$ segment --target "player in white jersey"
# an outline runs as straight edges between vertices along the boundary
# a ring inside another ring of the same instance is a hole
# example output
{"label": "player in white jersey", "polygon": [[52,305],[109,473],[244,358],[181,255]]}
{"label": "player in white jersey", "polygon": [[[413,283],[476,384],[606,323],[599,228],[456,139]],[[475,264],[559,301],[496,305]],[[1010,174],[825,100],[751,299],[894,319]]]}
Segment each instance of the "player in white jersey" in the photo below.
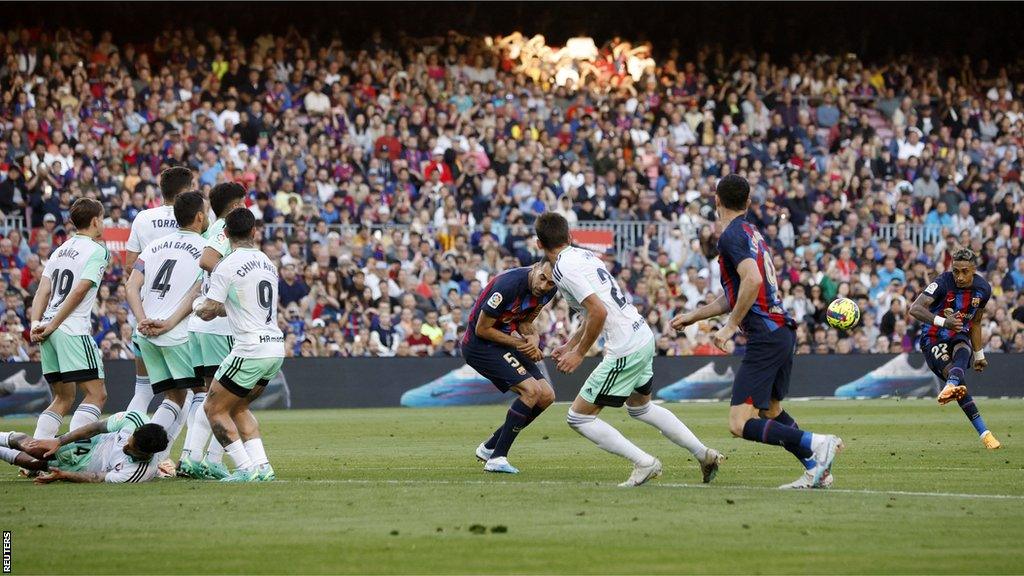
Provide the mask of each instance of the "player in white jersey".
{"label": "player in white jersey", "polygon": [[127,285],[127,300],[139,322],[132,340],[140,352],[152,383],[154,394],[165,393],[165,398],[153,416],[153,422],[166,428],[172,443],[184,422],[183,408],[189,389],[201,387],[203,381],[195,375],[188,339],[188,319],[194,298],[198,295],[202,277],[199,261],[205,244],[202,234],[207,228],[206,200],[200,192],[186,192],[176,197],[174,209],[180,229],[148,244],[136,261]]}
{"label": "player in white jersey", "polygon": [[628,459],[634,464],[634,471],[620,487],[638,486],[662,474],[661,462],[632,443],[613,427],[597,417],[604,406],[620,407],[625,403],[630,416],[656,428],[671,441],[691,452],[700,464],[704,483],[712,481],[724,457],[716,450],[705,446],[672,412],[651,402],[655,348],[654,334],[605,267],[603,262],[592,252],[572,246],[568,223],[560,214],[548,212],[537,219],[536,230],[539,244],[554,267],[553,274],[556,286],[572,308],[584,315],[584,322],[569,341],[553,353],[559,370],[567,374],[575,371],[599,337],[603,337],[605,353],[603,360],[588,378],[569,410],[567,420],[573,429],[605,450]]}
{"label": "player in white jersey", "polygon": [[197,305],[196,314],[206,320],[226,315],[235,338],[233,349],[215,375],[205,403],[205,410],[214,434],[237,465],[235,472],[223,481],[267,481],[276,478],[266,456],[257,421],[248,407],[280,370],[284,356],[284,337],[277,320],[279,272],[271,260],[258,248],[255,238],[255,218],[250,210],[238,208],[225,217],[225,230],[233,249],[232,253],[222,260],[212,274],[209,292]]}
{"label": "player in white jersey", "polygon": [[81,197],[70,207],[70,217],[78,232],[53,252],[47,262],[34,297],[31,312],[31,340],[39,343],[43,374],[53,393],[53,401],[39,417],[34,434],[36,438],[54,438],[76,398],[77,387],[83,390],[85,397],[72,416],[70,426],[72,430],[97,420],[103,408],[106,398],[102,358],[93,337],[91,316],[98,288],[108,264],[109,252],[98,240],[102,237],[104,209],[98,201]]}
{"label": "player in white jersey", "polygon": [[[173,204],[178,194],[192,189],[194,178],[193,173],[187,167],[178,166],[167,169],[160,173],[159,183],[164,205],[140,212],[133,221],[126,247],[126,260],[123,268],[130,273],[138,256],[147,245],[158,238],[177,231],[178,226],[173,211]],[[152,388],[140,352],[136,349],[136,378],[134,394],[126,410],[147,413],[153,398]]]}
{"label": "player in white jersey", "polygon": [[[222,463],[223,448],[212,436],[210,424],[202,407],[206,394],[196,392],[190,404],[185,441],[178,467],[178,474],[185,477],[221,479],[230,475]],[[204,385],[208,388],[216,371],[230,353],[233,343],[231,327],[226,317],[217,317],[207,322],[194,315],[189,318],[190,341],[193,363],[197,377],[204,377]],[[220,261],[231,252],[231,246],[224,231],[224,216],[239,207],[244,207],[245,188],[237,182],[228,182],[215,185],[209,194],[210,206],[217,219],[207,230],[205,247],[199,264],[206,273],[202,291],[204,295],[208,291],[210,274]]]}
{"label": "player in white jersey", "polygon": [[15,432],[0,432],[0,459],[28,470],[51,471],[36,478],[36,482],[41,484],[59,481],[90,483],[100,482],[119,483],[134,483],[150,480],[157,475],[157,464],[153,456],[167,448],[168,440],[166,432],[162,427],[149,423],[146,415],[138,412],[120,412],[106,420],[93,422],[54,439],[39,439]]}

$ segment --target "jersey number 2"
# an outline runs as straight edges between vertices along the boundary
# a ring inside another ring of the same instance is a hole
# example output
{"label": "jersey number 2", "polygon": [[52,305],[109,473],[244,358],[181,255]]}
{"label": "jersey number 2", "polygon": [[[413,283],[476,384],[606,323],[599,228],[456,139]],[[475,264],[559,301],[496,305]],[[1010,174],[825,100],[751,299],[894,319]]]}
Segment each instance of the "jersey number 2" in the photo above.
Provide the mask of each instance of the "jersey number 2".
{"label": "jersey number 2", "polygon": [[602,283],[610,283],[610,293],[612,298],[620,308],[623,308],[628,304],[620,292],[617,282],[613,280],[610,274],[603,268],[598,268],[597,273]]}

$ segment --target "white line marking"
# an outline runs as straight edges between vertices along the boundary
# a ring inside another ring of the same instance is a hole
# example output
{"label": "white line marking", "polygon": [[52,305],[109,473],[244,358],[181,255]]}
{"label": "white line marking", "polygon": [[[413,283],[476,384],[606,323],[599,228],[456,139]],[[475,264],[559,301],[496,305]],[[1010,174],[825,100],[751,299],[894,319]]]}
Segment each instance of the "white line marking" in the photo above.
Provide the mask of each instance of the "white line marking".
{"label": "white line marking", "polygon": [[[339,479],[301,480],[280,479],[275,482],[317,484],[344,484],[367,485],[381,484],[394,485],[498,485],[506,486],[527,485],[592,486],[608,488],[617,488],[613,483],[545,480],[533,481],[471,480],[445,480]],[[984,494],[941,492],[924,492],[889,490],[851,489],[832,489],[827,490],[807,491],[802,492],[818,492],[891,496],[932,497],[978,499],[1024,500],[1024,495],[1006,494]],[[763,486],[697,484],[681,483],[661,483],[656,481],[646,485],[655,488],[678,488],[719,489],[724,490],[733,489],[755,491],[766,491],[779,492],[778,488]]]}

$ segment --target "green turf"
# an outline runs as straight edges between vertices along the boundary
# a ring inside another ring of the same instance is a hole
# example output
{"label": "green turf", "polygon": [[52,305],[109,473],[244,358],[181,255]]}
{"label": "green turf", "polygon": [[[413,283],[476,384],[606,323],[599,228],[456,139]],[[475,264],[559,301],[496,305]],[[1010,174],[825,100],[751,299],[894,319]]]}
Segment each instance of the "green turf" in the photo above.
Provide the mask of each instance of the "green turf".
{"label": "green turf", "polygon": [[[605,418],[665,463],[665,476],[640,489],[617,489],[630,470],[622,461],[599,450],[564,425],[565,405],[556,406],[521,435],[510,460],[524,471],[517,477],[485,475],[472,456],[474,447],[504,416],[504,407],[261,412],[268,451],[281,481],[243,486],[169,479],[140,485],[35,485],[0,467],[0,529],[13,531],[13,573],[397,573],[659,573],[678,572],[777,573],[1006,573],[1024,570],[1024,451],[1017,439],[1024,400],[978,400],[983,414],[1005,444],[1001,451],[986,452],[958,408],[923,401],[791,402],[790,411],[805,428],[842,434],[848,447],[835,465],[836,490],[782,493],[774,488],[800,474],[796,460],[780,449],[729,438],[724,403],[670,405],[709,444],[730,456],[713,486],[701,487],[695,462],[649,427],[629,420],[624,411],[610,411]],[[0,419],[0,428],[32,431],[33,421]]]}

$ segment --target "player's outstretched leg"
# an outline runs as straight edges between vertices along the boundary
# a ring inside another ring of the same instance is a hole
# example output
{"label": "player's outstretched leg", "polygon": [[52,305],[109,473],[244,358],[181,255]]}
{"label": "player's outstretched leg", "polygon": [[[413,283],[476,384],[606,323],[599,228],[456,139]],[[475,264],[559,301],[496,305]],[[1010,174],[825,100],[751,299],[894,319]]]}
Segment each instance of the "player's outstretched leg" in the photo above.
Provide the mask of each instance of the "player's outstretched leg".
{"label": "player's outstretched leg", "polygon": [[634,469],[629,478],[618,486],[625,487],[639,486],[661,475],[662,465],[658,459],[642,450],[622,435],[618,430],[598,417],[602,407],[593,404],[578,396],[567,414],[567,422],[571,428],[604,450],[627,459],[634,464]]}
{"label": "player's outstretched leg", "polygon": [[[508,463],[507,456],[512,444],[520,432],[525,428],[554,401],[554,391],[546,381],[530,378],[510,388],[519,394],[519,398],[514,401],[507,412],[505,423],[498,431],[496,440],[484,466],[484,470],[489,472],[518,474],[518,469]],[[478,456],[482,451],[478,447]]]}
{"label": "player's outstretched leg", "polygon": [[970,346],[964,343],[959,343],[953,348],[952,361],[952,366],[948,369],[946,381],[944,388],[939,393],[937,400],[940,404],[946,404],[953,401],[961,401],[967,395],[966,378],[966,371],[969,367],[971,352]]}
{"label": "player's outstretched leg", "polygon": [[972,396],[969,394],[958,400],[959,405],[975,429],[978,433],[981,440],[985,447],[992,450],[1000,448],[1001,444],[999,441],[987,427],[978,409]]}
{"label": "player's outstretched leg", "polygon": [[36,472],[45,471],[48,469],[48,461],[41,459],[42,453],[39,459],[24,450],[24,443],[33,439],[22,433],[14,432],[0,432],[0,459],[12,465],[17,466],[24,470]]}
{"label": "player's outstretched leg", "polygon": [[783,425],[771,419],[757,417],[757,409],[752,405],[744,403],[731,406],[730,411],[730,430],[733,435],[751,441],[782,446],[795,454],[797,450],[810,450],[815,461],[815,467],[806,471],[804,476],[796,482],[781,487],[783,488],[808,488],[821,486],[823,478],[830,473],[832,464],[836,456],[843,448],[842,440],[838,436],[818,434]]}
{"label": "player's outstretched leg", "polygon": [[713,480],[717,473],[719,465],[726,458],[715,449],[706,447],[676,415],[664,407],[652,403],[650,395],[633,393],[626,403],[627,411],[631,417],[652,426],[657,429],[669,440],[691,452],[700,464],[703,482],[708,483]]}

